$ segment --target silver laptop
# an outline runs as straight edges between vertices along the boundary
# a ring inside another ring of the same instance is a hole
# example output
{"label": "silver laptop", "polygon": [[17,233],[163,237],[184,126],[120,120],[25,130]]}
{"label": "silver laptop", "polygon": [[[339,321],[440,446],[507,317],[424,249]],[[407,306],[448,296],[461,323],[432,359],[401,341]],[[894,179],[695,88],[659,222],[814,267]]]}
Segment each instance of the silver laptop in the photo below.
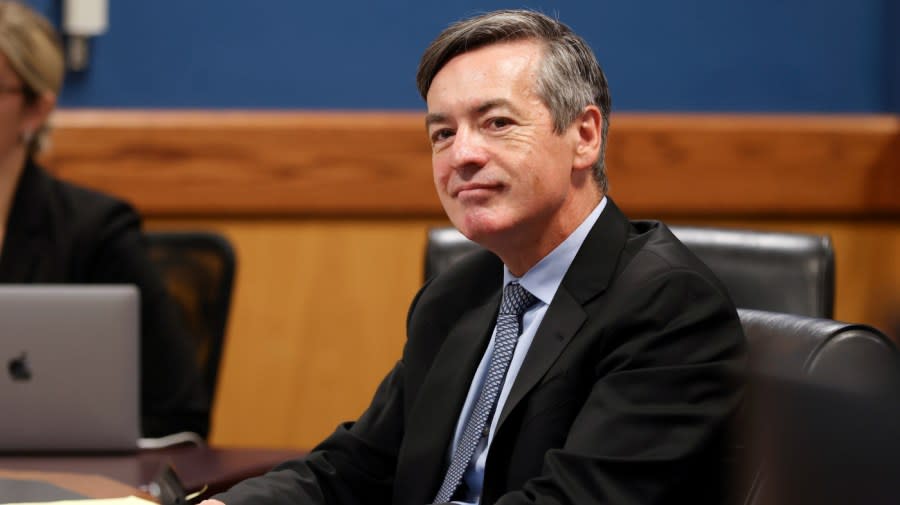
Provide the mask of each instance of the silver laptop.
{"label": "silver laptop", "polygon": [[0,285],[0,402],[0,452],[53,451],[127,451],[136,449],[139,435],[139,293],[136,287],[127,285]]}

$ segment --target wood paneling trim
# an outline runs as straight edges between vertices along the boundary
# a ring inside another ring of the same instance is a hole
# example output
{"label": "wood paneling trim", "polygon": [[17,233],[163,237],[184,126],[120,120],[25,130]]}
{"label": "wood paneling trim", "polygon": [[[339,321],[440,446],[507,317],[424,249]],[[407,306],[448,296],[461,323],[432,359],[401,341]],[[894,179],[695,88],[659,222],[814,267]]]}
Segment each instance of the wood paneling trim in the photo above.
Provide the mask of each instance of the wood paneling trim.
{"label": "wood paneling trim", "polygon": [[[321,216],[438,217],[443,215],[431,182],[430,153],[421,113],[85,110],[63,110],[56,113],[53,147],[44,162],[61,176],[129,199],[147,216]],[[823,217],[831,216],[892,217],[900,215],[900,116],[782,116],[622,114],[613,115],[607,161],[613,197],[632,214]]]}

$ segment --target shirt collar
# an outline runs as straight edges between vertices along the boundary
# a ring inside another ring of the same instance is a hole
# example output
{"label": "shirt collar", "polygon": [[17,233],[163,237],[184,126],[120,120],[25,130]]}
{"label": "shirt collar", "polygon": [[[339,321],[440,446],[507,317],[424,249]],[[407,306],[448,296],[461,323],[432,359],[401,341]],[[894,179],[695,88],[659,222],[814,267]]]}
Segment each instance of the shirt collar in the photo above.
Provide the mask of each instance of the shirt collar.
{"label": "shirt collar", "polygon": [[553,298],[563,278],[588,234],[606,206],[607,198],[604,196],[594,209],[572,233],[561,243],[518,279],[508,269],[504,264],[504,287],[511,282],[516,281],[542,302],[549,305]]}

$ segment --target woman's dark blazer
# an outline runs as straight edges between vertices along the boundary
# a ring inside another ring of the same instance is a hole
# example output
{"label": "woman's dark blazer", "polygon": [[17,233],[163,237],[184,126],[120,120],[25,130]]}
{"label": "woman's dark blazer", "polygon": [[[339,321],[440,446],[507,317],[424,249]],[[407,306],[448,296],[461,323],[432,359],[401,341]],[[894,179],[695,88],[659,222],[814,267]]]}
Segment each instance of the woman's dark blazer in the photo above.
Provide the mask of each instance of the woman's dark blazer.
{"label": "woman's dark blazer", "polygon": [[106,195],[59,180],[29,160],[17,184],[0,255],[0,283],[135,284],[141,293],[141,393],[142,435],[152,437],[188,430],[207,435],[209,403],[198,372],[192,361],[194,356],[192,342],[181,321],[175,305],[168,296],[159,274],[146,255],[139,216],[130,205]]}

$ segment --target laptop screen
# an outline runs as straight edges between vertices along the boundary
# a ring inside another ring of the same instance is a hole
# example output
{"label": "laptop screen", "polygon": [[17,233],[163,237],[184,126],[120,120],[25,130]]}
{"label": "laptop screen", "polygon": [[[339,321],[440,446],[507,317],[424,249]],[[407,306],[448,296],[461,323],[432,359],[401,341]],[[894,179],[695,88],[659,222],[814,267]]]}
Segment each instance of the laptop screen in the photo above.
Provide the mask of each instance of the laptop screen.
{"label": "laptop screen", "polygon": [[4,413],[0,418],[0,451],[113,451],[136,450],[139,433],[139,334],[140,330],[139,293],[136,287],[128,285],[0,285],[0,367],[0,400]]}

